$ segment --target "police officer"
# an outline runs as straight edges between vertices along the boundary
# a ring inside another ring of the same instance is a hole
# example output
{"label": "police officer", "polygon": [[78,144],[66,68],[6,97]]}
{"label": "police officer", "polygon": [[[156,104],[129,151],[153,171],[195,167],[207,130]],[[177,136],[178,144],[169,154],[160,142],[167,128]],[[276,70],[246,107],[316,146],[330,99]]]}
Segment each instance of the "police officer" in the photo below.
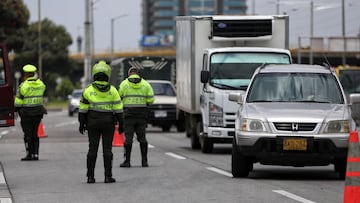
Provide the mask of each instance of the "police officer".
{"label": "police officer", "polygon": [[146,139],[145,132],[147,124],[147,115],[148,117],[147,105],[154,102],[154,95],[153,90],[150,84],[144,79],[139,76],[139,69],[132,67],[128,71],[128,78],[121,82],[119,86],[119,94],[122,99],[124,107],[124,125],[125,141],[124,145],[125,153],[125,158],[124,162],[119,167],[131,167],[130,161],[133,138],[135,132],[140,145],[141,154],[142,158],[142,167],[148,167],[147,150],[148,152],[148,143]]}
{"label": "police officer", "polygon": [[92,75],[94,82],[84,90],[82,98],[80,102],[78,118],[80,123],[79,131],[82,135],[86,129],[88,131],[89,147],[87,155],[87,183],[95,183],[94,173],[100,139],[101,136],[102,138],[103,158],[105,171],[105,183],[112,183],[116,181],[112,176],[112,159],[113,161],[112,145],[115,127],[115,123],[119,122],[119,132],[123,131],[121,127],[123,122],[122,109],[122,105],[121,100],[116,88],[108,83],[112,69],[103,60],[93,66]]}
{"label": "police officer", "polygon": [[21,126],[24,133],[24,139],[26,152],[26,156],[20,160],[22,161],[37,160],[39,159],[39,146],[38,127],[46,111],[43,105],[43,97],[46,89],[46,85],[39,79],[37,79],[35,75],[37,68],[33,65],[30,64],[23,66],[24,77],[24,81],[19,85],[15,99],[15,109],[18,113],[21,119]]}

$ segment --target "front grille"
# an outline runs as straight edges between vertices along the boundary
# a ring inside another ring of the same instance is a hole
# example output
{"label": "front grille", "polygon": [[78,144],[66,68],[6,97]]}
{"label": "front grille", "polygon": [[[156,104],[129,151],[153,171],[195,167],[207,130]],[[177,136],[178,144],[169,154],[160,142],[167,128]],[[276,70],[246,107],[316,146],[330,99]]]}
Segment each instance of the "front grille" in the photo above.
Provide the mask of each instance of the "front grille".
{"label": "front grille", "polygon": [[280,131],[313,131],[315,128],[316,127],[316,123],[274,123],[276,129]]}
{"label": "front grille", "polygon": [[239,37],[256,37],[271,36],[272,34],[272,20],[270,19],[267,19],[263,20],[214,20],[212,23],[212,36],[215,37],[238,38]]}

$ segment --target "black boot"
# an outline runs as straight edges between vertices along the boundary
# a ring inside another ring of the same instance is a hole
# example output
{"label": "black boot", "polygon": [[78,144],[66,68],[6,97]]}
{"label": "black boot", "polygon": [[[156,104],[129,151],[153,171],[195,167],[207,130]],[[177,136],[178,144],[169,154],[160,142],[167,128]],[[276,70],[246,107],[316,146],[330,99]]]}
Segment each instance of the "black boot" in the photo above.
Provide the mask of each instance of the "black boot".
{"label": "black boot", "polygon": [[107,183],[113,183],[117,181],[113,178],[112,177],[112,165],[113,155],[111,154],[104,154],[103,157],[104,161],[105,177],[105,178],[104,182]]}
{"label": "black boot", "polygon": [[95,168],[96,160],[97,157],[87,155],[87,174],[88,180],[87,178],[87,183],[95,183],[94,172]]}
{"label": "black boot", "polygon": [[125,160],[121,165],[120,163],[120,167],[127,167],[127,168],[131,167],[130,160],[131,154],[132,144],[124,144],[125,154]]}
{"label": "black boot", "polygon": [[149,143],[140,143],[141,154],[142,158],[142,167],[149,167],[147,158],[148,144]]}
{"label": "black boot", "polygon": [[21,157],[21,161],[28,161],[32,160],[32,157],[30,153],[29,146],[29,138],[28,140],[25,136],[24,139],[24,141],[26,153],[26,156],[22,158]]}

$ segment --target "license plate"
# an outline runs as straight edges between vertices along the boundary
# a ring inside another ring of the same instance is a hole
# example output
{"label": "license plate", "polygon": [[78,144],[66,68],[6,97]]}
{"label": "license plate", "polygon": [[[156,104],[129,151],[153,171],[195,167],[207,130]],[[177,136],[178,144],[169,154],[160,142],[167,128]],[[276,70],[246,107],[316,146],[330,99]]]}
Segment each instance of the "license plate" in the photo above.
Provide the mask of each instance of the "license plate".
{"label": "license plate", "polygon": [[307,140],[303,138],[284,138],[283,143],[283,150],[295,150],[306,151],[307,149]]}
{"label": "license plate", "polygon": [[155,110],[154,115],[155,118],[159,118],[162,117],[160,118],[167,117],[167,112],[165,111],[156,111]]}

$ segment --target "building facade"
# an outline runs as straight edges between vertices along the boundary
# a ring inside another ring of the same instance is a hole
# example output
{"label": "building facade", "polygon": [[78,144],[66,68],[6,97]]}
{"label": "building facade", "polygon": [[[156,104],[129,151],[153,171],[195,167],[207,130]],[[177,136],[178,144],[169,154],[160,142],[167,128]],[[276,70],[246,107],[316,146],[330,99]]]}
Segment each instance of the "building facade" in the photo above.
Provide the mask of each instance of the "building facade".
{"label": "building facade", "polygon": [[149,46],[170,45],[174,42],[175,28],[175,16],[194,15],[245,15],[247,9],[246,0],[142,0],[142,32],[143,38],[140,43],[143,47]]}

